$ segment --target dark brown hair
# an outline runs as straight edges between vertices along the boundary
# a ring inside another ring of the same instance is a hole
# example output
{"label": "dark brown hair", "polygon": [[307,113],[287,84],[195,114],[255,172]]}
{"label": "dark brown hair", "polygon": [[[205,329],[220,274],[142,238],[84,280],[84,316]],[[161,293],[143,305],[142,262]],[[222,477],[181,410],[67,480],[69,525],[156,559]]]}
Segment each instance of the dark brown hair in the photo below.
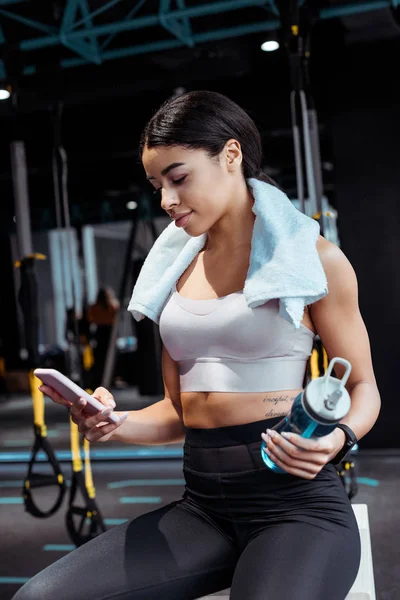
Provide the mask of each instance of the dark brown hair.
{"label": "dark brown hair", "polygon": [[260,134],[254,122],[246,112],[237,104],[227,97],[219,93],[211,91],[191,91],[168,100],[160,107],[147,124],[141,136],[140,145],[140,156],[146,146],[150,148],[156,146],[182,146],[192,149],[203,149],[212,157],[219,155],[229,139],[233,138],[240,142],[243,157],[242,166],[244,178],[255,178],[278,187],[276,183],[262,171],[262,146]]}

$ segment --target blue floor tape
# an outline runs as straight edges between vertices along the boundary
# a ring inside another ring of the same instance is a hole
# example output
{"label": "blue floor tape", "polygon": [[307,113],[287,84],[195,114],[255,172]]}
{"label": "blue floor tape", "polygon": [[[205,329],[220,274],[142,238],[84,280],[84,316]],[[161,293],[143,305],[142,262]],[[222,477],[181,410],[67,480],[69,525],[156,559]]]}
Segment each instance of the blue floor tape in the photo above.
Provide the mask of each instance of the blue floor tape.
{"label": "blue floor tape", "polygon": [[58,551],[65,552],[74,550],[77,546],[70,544],[47,544],[43,547],[43,551]]}
{"label": "blue floor tape", "polygon": [[23,484],[23,481],[21,480],[6,480],[4,481],[0,481],[0,488],[22,488]]}
{"label": "blue floor tape", "polygon": [[18,505],[23,504],[23,498],[21,497],[7,497],[1,498],[0,496],[0,504],[5,505]]}
{"label": "blue floor tape", "polygon": [[130,520],[126,518],[107,518],[105,519],[104,520],[104,524],[113,526],[114,525],[120,525]]}
{"label": "blue floor tape", "polygon": [[378,480],[364,477],[357,477],[356,479],[357,483],[362,484],[373,487],[377,487],[381,484],[380,483]]}
{"label": "blue floor tape", "polygon": [[162,498],[160,497],[121,497],[119,500],[120,503],[125,504],[157,504],[162,502]]}
{"label": "blue floor tape", "polygon": [[30,578],[20,577],[0,577],[0,584],[22,584],[27,582]]}
{"label": "blue floor tape", "polygon": [[0,445],[5,448],[24,447],[31,447],[32,445],[32,441],[30,440],[6,440]]}
{"label": "blue floor tape", "polygon": [[[183,458],[183,448],[163,448],[159,446],[155,447],[145,447],[121,449],[122,450],[112,449],[107,449],[103,450],[97,449],[91,449],[90,456],[92,460],[114,460],[150,458]],[[20,452],[0,452],[0,463],[12,462],[29,462],[31,458],[31,453],[22,451]],[[58,461],[72,461],[72,456],[70,451],[60,451],[55,453]],[[48,462],[48,456],[42,451],[37,453],[36,458],[37,462]],[[84,458],[82,452],[80,457]]]}
{"label": "blue floor tape", "polygon": [[166,486],[185,485],[185,480],[181,478],[182,479],[147,479],[127,480],[111,482],[106,485],[110,489],[117,489],[126,487],[153,486]]}

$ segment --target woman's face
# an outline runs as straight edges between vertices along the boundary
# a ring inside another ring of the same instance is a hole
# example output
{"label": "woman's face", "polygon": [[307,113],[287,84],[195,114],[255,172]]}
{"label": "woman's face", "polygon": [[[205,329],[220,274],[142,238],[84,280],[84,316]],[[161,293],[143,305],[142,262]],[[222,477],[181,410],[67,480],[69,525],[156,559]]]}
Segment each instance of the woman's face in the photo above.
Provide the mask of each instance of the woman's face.
{"label": "woman's face", "polygon": [[[175,221],[176,226],[183,227],[188,234],[194,237],[198,236],[209,230],[229,209],[230,204],[234,202],[235,188],[237,191],[237,176],[243,178],[240,167],[241,161],[240,145],[235,140],[228,142],[221,154],[212,158],[203,149],[190,149],[180,146],[167,146],[145,147],[142,156],[142,161],[147,177],[157,192],[157,196],[160,200],[161,206]],[[189,213],[188,217],[175,218]]]}

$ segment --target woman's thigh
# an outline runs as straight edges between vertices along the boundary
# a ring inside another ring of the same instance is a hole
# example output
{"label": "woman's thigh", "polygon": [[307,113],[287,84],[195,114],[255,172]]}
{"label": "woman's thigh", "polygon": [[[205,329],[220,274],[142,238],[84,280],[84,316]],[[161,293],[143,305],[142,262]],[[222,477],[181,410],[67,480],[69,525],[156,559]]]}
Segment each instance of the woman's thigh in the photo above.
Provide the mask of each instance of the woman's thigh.
{"label": "woman's thigh", "polygon": [[250,541],[244,550],[237,564],[232,583],[230,600],[264,600],[269,597],[284,600],[344,600],[348,593],[357,575],[360,559],[360,541],[358,529],[355,520],[349,523],[348,527],[329,524],[325,527],[321,520],[321,527],[316,523],[289,521],[269,526]]}
{"label": "woman's thigh", "polygon": [[222,533],[207,520],[184,509],[181,502],[174,503],[143,515],[125,524],[113,528],[80,547],[37,574],[18,591],[12,600],[104,600],[114,598],[120,600],[145,600],[158,598],[178,600],[189,600],[229,586],[237,557],[234,548]]}

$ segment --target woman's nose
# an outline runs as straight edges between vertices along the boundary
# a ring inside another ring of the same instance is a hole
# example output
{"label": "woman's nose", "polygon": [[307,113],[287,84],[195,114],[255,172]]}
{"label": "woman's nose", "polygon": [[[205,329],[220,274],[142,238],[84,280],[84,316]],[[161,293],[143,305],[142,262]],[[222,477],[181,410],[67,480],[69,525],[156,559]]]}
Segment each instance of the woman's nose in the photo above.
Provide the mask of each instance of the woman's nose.
{"label": "woman's nose", "polygon": [[161,191],[161,208],[167,211],[171,210],[171,208],[176,206],[177,204],[177,200],[176,195],[172,190],[168,191],[163,188]]}

